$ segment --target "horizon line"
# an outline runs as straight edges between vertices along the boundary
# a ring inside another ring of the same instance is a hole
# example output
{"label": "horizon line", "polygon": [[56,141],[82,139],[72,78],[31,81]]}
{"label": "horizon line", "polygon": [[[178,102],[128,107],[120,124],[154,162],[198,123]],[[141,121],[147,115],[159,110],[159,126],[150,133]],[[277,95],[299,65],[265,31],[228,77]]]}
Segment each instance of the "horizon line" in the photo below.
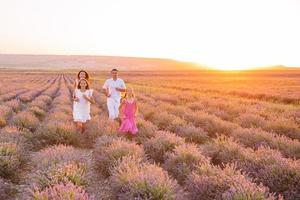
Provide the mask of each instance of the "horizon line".
{"label": "horizon line", "polygon": [[[128,58],[147,59],[166,60],[178,62],[183,63],[196,65],[200,67],[215,70],[219,70],[221,69],[218,69],[212,65],[206,64],[201,64],[201,63],[188,60],[180,60],[175,58],[161,57],[153,57],[135,56],[115,55],[107,55],[101,54],[102,55],[91,54],[46,54],[22,53],[0,53],[0,55],[4,55],[21,56],[80,56],[99,57],[117,57]],[[282,67],[283,68],[300,68],[300,65],[298,66],[295,65],[291,66],[283,64],[271,64],[267,65],[258,65],[251,67],[251,69],[230,70],[221,70],[222,71],[239,71],[256,70],[262,68]]]}

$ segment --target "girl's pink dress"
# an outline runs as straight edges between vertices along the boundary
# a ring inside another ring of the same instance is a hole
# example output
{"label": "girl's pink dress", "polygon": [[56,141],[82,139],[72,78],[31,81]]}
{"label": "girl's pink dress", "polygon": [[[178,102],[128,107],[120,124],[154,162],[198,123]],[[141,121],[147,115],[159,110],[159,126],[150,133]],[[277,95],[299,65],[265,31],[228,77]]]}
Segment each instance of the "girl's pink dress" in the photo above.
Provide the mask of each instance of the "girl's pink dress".
{"label": "girl's pink dress", "polygon": [[127,133],[128,132],[132,134],[136,134],[138,131],[135,120],[135,111],[136,103],[135,99],[133,102],[128,102],[126,99],[125,101],[122,108],[121,113],[122,121],[121,125],[119,129],[119,131],[123,133]]}

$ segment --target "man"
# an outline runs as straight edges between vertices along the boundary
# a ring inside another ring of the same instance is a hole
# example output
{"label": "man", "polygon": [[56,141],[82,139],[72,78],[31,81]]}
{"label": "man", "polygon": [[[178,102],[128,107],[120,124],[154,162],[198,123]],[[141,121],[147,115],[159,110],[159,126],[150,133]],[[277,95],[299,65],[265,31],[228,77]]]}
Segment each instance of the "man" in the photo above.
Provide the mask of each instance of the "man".
{"label": "man", "polygon": [[103,86],[103,91],[107,98],[107,104],[109,115],[109,119],[115,120],[114,119],[118,118],[119,113],[119,109],[121,97],[121,92],[125,92],[126,91],[126,87],[124,82],[122,79],[118,78],[118,70],[116,69],[112,69],[111,72],[112,78],[106,80]]}

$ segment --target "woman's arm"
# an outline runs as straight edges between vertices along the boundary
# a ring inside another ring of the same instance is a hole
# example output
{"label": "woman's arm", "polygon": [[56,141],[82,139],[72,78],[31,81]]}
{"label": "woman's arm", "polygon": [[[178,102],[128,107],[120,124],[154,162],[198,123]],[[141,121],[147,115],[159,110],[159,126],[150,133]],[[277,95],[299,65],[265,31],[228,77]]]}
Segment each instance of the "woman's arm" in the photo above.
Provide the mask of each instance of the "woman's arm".
{"label": "woman's arm", "polygon": [[79,100],[76,96],[76,89],[75,89],[72,94],[72,98],[74,102],[75,101],[78,102]]}
{"label": "woman's arm", "polygon": [[76,77],[74,84],[74,87],[76,90],[77,86],[77,82],[78,82]]}

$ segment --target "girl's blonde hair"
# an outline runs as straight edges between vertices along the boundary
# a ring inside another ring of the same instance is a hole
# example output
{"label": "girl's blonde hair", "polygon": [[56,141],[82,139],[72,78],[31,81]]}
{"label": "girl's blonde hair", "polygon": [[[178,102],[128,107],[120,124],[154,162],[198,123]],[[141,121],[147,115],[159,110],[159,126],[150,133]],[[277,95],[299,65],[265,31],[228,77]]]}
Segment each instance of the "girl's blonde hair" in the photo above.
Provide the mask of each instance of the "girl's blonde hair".
{"label": "girl's blonde hair", "polygon": [[[127,88],[126,93],[125,91],[123,98],[122,96],[122,100],[127,98],[128,96],[127,92],[128,90]],[[128,88],[132,90],[132,97],[135,98],[135,96],[134,89],[132,87]]]}

